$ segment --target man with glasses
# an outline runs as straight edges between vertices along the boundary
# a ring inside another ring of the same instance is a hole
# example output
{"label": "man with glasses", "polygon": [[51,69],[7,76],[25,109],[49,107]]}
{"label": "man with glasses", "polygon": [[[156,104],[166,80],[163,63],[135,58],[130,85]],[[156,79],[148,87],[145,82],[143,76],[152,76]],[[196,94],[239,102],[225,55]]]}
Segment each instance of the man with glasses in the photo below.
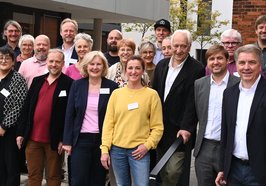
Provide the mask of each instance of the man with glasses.
{"label": "man with glasses", "polygon": [[16,21],[14,20],[10,20],[6,22],[4,26],[3,39],[7,41],[6,46],[11,48],[15,53],[15,57],[16,57],[20,54],[20,50],[18,46],[18,43],[20,38],[22,34],[22,28],[20,24]]}
{"label": "man with glasses", "polygon": [[[228,70],[230,74],[237,76],[238,76],[238,74],[236,68],[236,64],[234,58],[234,52],[241,46],[242,40],[241,34],[236,30],[234,29],[227,29],[229,30],[225,30],[221,35],[221,43],[228,52],[229,54],[229,61],[227,67]],[[210,70],[206,67],[206,75],[210,75],[211,74]]]}

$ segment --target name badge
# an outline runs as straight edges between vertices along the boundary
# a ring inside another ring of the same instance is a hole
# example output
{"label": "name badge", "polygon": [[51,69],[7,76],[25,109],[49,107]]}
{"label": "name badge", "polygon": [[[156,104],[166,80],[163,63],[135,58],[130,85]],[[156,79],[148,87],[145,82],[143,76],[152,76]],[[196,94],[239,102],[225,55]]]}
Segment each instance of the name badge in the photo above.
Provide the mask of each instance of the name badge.
{"label": "name badge", "polygon": [[100,94],[110,94],[110,88],[100,88]]}
{"label": "name badge", "polygon": [[66,97],[67,96],[66,91],[67,90],[61,90],[60,95],[59,93],[59,97]]}
{"label": "name badge", "polygon": [[1,94],[5,96],[6,97],[8,97],[10,94],[10,92],[4,88],[1,90]]}
{"label": "name badge", "polygon": [[73,58],[69,59],[69,61],[68,61],[70,65],[73,64],[77,63],[77,59],[71,59]]}
{"label": "name badge", "polygon": [[128,110],[131,110],[139,108],[138,102],[133,103],[129,104],[128,105]]}

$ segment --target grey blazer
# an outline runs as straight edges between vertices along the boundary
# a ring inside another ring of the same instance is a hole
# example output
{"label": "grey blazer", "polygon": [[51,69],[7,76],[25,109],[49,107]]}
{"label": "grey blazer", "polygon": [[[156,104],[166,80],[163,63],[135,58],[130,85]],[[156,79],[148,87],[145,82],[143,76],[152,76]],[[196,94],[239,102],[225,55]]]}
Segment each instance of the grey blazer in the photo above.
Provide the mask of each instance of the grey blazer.
{"label": "grey blazer", "polygon": [[[196,158],[200,150],[204,136],[206,128],[208,116],[209,97],[210,91],[210,76],[205,76],[195,81],[194,90],[195,88],[194,94],[195,100],[195,104],[197,116],[199,123],[199,127],[197,135],[195,147],[194,151],[194,155]],[[228,84],[227,83],[227,88],[232,86],[239,82],[240,79],[238,77],[231,75],[229,75]]]}

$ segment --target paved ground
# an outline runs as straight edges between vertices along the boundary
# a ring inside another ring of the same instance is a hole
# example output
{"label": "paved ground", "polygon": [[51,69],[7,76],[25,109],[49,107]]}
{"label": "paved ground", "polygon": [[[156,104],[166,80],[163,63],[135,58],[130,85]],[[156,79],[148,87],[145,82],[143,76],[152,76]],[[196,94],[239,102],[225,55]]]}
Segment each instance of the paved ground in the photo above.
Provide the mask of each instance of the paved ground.
{"label": "paved ground", "polygon": [[[194,160],[193,156],[191,160],[192,161],[191,164],[190,179],[190,186],[197,186],[197,181],[195,173]],[[21,182],[20,186],[27,186],[27,175],[25,174],[23,175],[21,175]],[[65,179],[61,184],[61,186],[68,186],[68,183]],[[46,184],[46,183],[44,179],[42,186],[45,186]]]}

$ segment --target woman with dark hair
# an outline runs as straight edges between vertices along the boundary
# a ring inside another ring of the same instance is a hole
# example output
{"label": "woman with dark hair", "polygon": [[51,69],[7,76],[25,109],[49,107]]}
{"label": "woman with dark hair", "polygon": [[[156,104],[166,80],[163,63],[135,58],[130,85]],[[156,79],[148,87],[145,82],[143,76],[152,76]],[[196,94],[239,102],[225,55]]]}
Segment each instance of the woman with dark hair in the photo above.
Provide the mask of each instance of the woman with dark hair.
{"label": "woman with dark hair", "polygon": [[18,119],[20,115],[24,100],[27,94],[27,85],[25,79],[17,72],[13,70],[15,63],[15,56],[14,52],[11,48],[7,47],[1,47],[0,50],[0,186],[20,186],[20,174],[19,157],[19,153],[18,148],[16,142],[16,131],[18,123]]}
{"label": "woman with dark hair", "polygon": [[131,177],[132,177],[134,185],[141,186],[148,186],[150,162],[149,149],[155,149],[163,133],[162,110],[160,99],[156,91],[147,87],[145,82],[142,78],[145,70],[145,63],[140,56],[132,56],[125,64],[125,74],[127,77],[127,84],[125,87],[115,90],[111,96],[108,105],[103,127],[102,142],[101,148],[102,152],[101,161],[103,166],[108,170],[111,162],[117,185],[131,185]]}

